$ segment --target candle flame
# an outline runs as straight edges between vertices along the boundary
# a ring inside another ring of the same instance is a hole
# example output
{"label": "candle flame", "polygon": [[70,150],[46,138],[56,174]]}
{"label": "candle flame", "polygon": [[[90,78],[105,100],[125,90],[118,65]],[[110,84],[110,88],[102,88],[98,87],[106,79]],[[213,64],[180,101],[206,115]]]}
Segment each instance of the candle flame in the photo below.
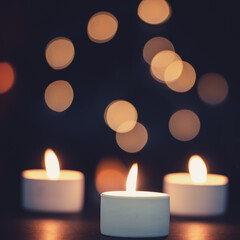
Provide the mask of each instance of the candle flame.
{"label": "candle flame", "polygon": [[60,168],[58,159],[56,155],[53,150],[49,149],[48,148],[45,152],[44,159],[45,157],[45,165],[48,177],[51,179],[58,179],[60,174]]}
{"label": "candle flame", "polygon": [[188,165],[191,178],[194,183],[202,183],[206,182],[207,178],[207,168],[202,158],[201,157],[197,155],[193,155],[189,160],[189,164]]}
{"label": "candle flame", "polygon": [[129,172],[127,179],[126,188],[127,192],[134,193],[136,190],[137,179],[138,169],[138,164],[136,163],[134,164],[133,164]]}

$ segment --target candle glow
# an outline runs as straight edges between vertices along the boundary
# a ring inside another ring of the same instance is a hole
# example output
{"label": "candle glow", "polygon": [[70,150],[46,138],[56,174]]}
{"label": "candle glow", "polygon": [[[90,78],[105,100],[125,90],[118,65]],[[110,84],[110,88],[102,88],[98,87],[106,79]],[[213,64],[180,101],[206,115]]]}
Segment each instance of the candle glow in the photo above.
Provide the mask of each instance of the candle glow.
{"label": "candle glow", "polygon": [[138,164],[136,163],[134,164],[133,164],[129,172],[127,180],[126,187],[127,192],[132,193],[136,192],[137,177],[138,171]]}
{"label": "candle glow", "polygon": [[61,213],[73,213],[81,211],[83,207],[84,201],[84,174],[79,171],[61,169],[61,173],[58,159],[56,155],[52,149],[46,149],[44,155],[45,165],[45,169],[34,169],[24,170],[22,173],[22,204],[24,209],[32,211],[44,212]]}
{"label": "candle glow", "polygon": [[202,183],[206,182],[207,178],[207,169],[205,164],[203,160],[200,156],[196,155],[194,155],[190,158],[188,168],[189,166],[189,171],[191,178],[191,180],[195,183]]}
{"label": "candle glow", "polygon": [[138,164],[134,163],[131,168],[128,175],[126,185],[126,191],[115,191],[103,192],[101,195],[101,203],[100,230],[103,235],[117,237],[131,237],[135,238],[167,236],[169,231],[169,218],[170,214],[169,203],[169,195],[163,193],[146,191],[136,191],[137,178],[138,172]]}
{"label": "candle glow", "polygon": [[49,149],[47,149],[44,154],[45,164],[47,175],[50,179],[55,180],[59,178],[60,174],[60,168],[58,159],[56,155],[53,150]]}
{"label": "candle glow", "polygon": [[214,216],[218,216],[222,215],[226,212],[227,206],[228,183],[228,179],[226,176],[217,174],[207,173],[207,168],[202,158],[198,155],[193,155],[189,160],[188,166],[189,170],[189,173],[185,172],[171,173],[164,176],[163,187],[164,192],[168,194],[171,199],[170,204],[171,214],[185,216],[191,216],[195,217],[199,216],[203,217]]}

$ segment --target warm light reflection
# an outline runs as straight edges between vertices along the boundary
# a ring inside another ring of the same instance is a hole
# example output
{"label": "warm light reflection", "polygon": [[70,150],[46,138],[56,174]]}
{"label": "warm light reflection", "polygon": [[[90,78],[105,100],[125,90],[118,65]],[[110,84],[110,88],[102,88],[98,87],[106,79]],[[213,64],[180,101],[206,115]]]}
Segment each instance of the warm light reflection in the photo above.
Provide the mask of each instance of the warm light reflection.
{"label": "warm light reflection", "polygon": [[91,41],[98,43],[104,43],[110,41],[115,35],[117,31],[118,26],[118,22],[114,15],[108,12],[98,12],[91,17],[88,23],[87,30],[88,35]]}
{"label": "warm light reflection", "polygon": [[99,194],[103,193],[102,192],[118,190],[125,190],[126,174],[127,171],[125,166],[119,159],[111,157],[109,157],[101,160],[100,161],[96,168],[95,177],[95,182],[96,188]]}
{"label": "warm light reflection", "polygon": [[183,68],[182,61],[179,55],[172,51],[168,50],[164,50],[156,54],[153,58],[151,62],[150,69],[151,73],[154,77],[157,80],[161,82],[162,81],[166,82],[165,76],[165,72],[168,66],[173,63],[177,61],[178,63],[177,67],[174,68],[174,74],[171,74],[171,80],[170,78],[170,74],[167,76],[169,76],[168,80],[171,81],[169,80],[173,81],[181,75],[182,69]]}
{"label": "warm light reflection", "polygon": [[15,73],[13,68],[9,63],[5,62],[0,62],[0,94],[1,94],[5,93],[11,89],[14,83],[15,79]]}
{"label": "warm light reflection", "polygon": [[[164,78],[168,87],[172,90],[176,92],[184,92],[188,91],[194,86],[196,79],[196,73],[193,67],[188,63],[184,61],[176,61],[172,63],[166,68]],[[181,74],[179,76],[178,74],[181,70]]]}
{"label": "warm light reflection", "polygon": [[123,133],[127,132],[131,130],[135,127],[137,120],[138,116],[137,111],[134,106],[130,103],[126,101],[122,100],[118,100],[111,102],[107,107],[104,114],[104,118],[107,125],[116,132]]}
{"label": "warm light reflection", "polygon": [[[38,234],[37,235],[37,239],[40,240],[56,240],[68,238],[69,234],[69,225],[73,226],[74,222],[72,220],[68,223],[64,222],[64,221],[52,219],[48,219],[44,218],[45,219],[31,219],[31,225],[28,220],[21,221],[21,224],[30,231],[33,232],[37,230]],[[36,238],[31,238],[34,239]]]}
{"label": "warm light reflection", "polygon": [[127,178],[126,189],[127,192],[132,193],[136,192],[137,179],[138,171],[138,164],[136,163],[134,164],[133,164],[130,170]]}
{"label": "warm light reflection", "polygon": [[60,38],[56,38],[50,41],[47,45],[45,53],[46,59],[48,63],[52,68],[56,70],[63,69],[70,65],[74,58],[75,52],[73,44],[70,39],[69,39],[62,37],[58,37]]}
{"label": "warm light reflection", "polygon": [[116,140],[119,147],[123,150],[130,153],[134,153],[139,151],[146,145],[148,138],[148,134],[146,129],[142,124],[138,123],[137,123],[135,127],[130,131],[126,133],[116,133]]}
{"label": "warm light reflection", "polygon": [[183,235],[185,240],[199,240],[216,239],[220,239],[222,235],[222,231],[219,231],[219,229],[223,229],[225,225],[223,224],[218,223],[217,228],[215,223],[206,222],[196,221],[197,222],[191,221],[185,221],[185,222],[181,224],[181,231]]}
{"label": "warm light reflection", "polygon": [[48,148],[45,152],[44,157],[45,161],[45,165],[48,177],[51,179],[58,179],[60,175],[60,168],[57,156],[56,155],[53,150],[49,149]]}
{"label": "warm light reflection", "polygon": [[145,22],[151,24],[158,24],[162,23],[166,21],[170,18],[171,14],[171,10],[169,4],[164,0],[142,0],[139,5],[138,10],[138,16]]}
{"label": "warm light reflection", "polygon": [[45,101],[48,107],[52,110],[58,112],[62,112],[69,108],[72,103],[74,95],[73,90],[70,84],[66,81],[63,80],[59,80],[54,82],[49,85],[48,86],[45,91]]}
{"label": "warm light reflection", "polygon": [[228,94],[229,89],[228,88],[228,84],[225,78],[221,75],[217,73],[208,73],[199,78],[197,89],[197,90],[200,97],[203,101],[209,104],[213,105],[218,104],[225,100]]}
{"label": "warm light reflection", "polygon": [[143,49],[143,57],[145,61],[149,64],[150,64],[154,56],[158,53],[165,50],[175,51],[173,44],[167,39],[163,37],[155,37],[151,39],[145,44],[145,45]]}
{"label": "warm light reflection", "polygon": [[189,165],[188,163],[189,171],[190,175],[193,182],[196,183],[202,183],[206,182],[207,178],[207,169],[205,164],[203,160],[200,156],[196,155],[193,155],[189,160]]}
{"label": "warm light reflection", "polygon": [[183,141],[189,141],[195,138],[198,134],[200,130],[200,121],[197,115],[193,112],[189,110],[185,109],[176,112],[172,115],[169,121],[169,129],[172,136],[178,140]]}

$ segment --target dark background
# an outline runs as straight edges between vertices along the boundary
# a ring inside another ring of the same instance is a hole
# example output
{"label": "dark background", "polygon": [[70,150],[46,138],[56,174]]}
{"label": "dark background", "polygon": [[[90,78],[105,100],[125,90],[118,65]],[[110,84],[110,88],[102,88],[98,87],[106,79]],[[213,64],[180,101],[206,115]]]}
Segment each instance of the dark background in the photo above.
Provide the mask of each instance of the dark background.
{"label": "dark background", "polygon": [[[237,1],[204,0],[200,1],[169,1],[172,8],[172,16],[168,22],[158,26],[147,25],[137,17],[137,8],[140,1],[131,0],[111,1],[104,0],[74,1],[0,1],[0,61],[9,61],[16,71],[16,81],[14,87],[8,92],[0,96],[0,184],[1,212],[14,212],[20,210],[20,178],[22,169],[43,168],[43,154],[46,148],[53,148],[59,157],[62,168],[84,171],[86,179],[86,207],[98,206],[99,198],[94,186],[94,171],[100,159],[107,156],[119,157],[128,168],[136,161],[139,162],[141,183],[140,189],[162,191],[162,177],[168,173],[186,171],[189,157],[193,154],[199,154],[204,158],[211,172],[226,175],[230,178],[229,204],[228,215],[236,219],[240,213],[239,178],[240,169],[239,150],[240,141],[239,132],[239,57],[239,14],[237,10]],[[198,78],[206,72],[218,72],[227,78],[230,93],[224,102],[216,106],[210,106],[201,101],[197,94],[196,85],[187,93],[176,93],[151,78],[148,66],[143,60],[142,51],[144,45],[151,37],[162,36],[169,39],[182,59],[189,62],[194,66]],[[148,129],[149,141],[143,150],[134,154],[126,153],[117,146],[114,132],[104,123],[104,110],[110,102],[117,99],[123,99],[131,102],[137,109],[140,121]],[[173,138],[168,129],[168,121],[173,112],[183,108],[187,108],[197,113],[201,122],[201,130],[196,138],[188,142],[180,142]],[[87,24],[91,16],[98,11],[108,11],[115,15],[119,22],[117,34],[110,42],[99,44],[90,41],[87,35]],[[75,58],[71,65],[65,69],[56,71],[49,67],[45,58],[45,47],[50,40],[59,36],[63,36],[71,39],[75,48]],[[44,92],[47,86],[55,80],[66,80],[72,85],[74,92],[74,100],[70,108],[61,113],[54,112],[47,107],[44,101]]]}

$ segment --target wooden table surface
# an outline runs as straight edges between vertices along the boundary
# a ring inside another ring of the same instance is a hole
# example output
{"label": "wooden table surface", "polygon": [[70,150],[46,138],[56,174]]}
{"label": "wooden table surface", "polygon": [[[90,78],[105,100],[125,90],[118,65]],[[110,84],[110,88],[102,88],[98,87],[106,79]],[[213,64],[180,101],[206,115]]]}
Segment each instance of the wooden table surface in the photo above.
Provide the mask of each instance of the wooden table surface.
{"label": "wooden table surface", "polygon": [[[17,214],[16,216],[9,216],[5,215],[0,217],[0,239],[3,240],[61,240],[89,240],[98,239],[102,240],[119,239],[103,236],[101,235],[99,229],[99,214],[98,216],[85,212],[84,214],[68,215],[67,216],[42,214],[26,213]],[[226,218],[228,217],[217,219],[192,219],[171,217],[170,232],[168,237],[163,239],[173,240],[240,240],[240,222],[236,219]]]}

